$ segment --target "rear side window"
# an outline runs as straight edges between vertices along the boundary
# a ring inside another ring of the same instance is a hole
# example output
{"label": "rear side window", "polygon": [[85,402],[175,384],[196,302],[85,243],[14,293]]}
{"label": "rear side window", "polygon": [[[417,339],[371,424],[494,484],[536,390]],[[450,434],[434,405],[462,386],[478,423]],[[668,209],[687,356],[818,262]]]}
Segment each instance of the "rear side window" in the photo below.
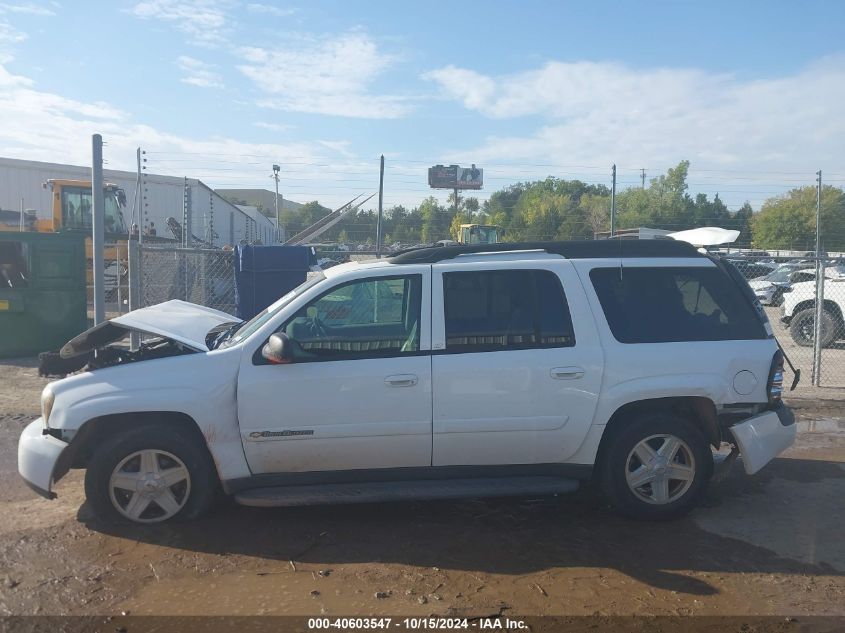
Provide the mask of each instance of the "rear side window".
{"label": "rear side window", "polygon": [[653,343],[687,341],[748,340],[768,338],[761,319],[730,277],[715,268],[666,267],[594,268],[589,274],[614,337],[621,343]]}
{"label": "rear side window", "polygon": [[540,270],[504,270],[488,271],[443,273],[446,350],[454,352],[470,352],[551,347],[574,347],[575,341],[568,304],[559,279],[553,272]]}

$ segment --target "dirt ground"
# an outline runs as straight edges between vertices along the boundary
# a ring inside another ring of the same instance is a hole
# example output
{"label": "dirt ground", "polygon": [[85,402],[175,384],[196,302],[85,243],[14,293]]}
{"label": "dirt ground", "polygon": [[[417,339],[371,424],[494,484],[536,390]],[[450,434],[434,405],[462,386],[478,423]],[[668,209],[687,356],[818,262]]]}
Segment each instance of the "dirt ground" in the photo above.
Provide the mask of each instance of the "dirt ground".
{"label": "dirt ground", "polygon": [[818,399],[836,392],[818,390],[790,401],[801,419],[798,444],[754,477],[747,477],[738,463],[726,479],[713,485],[704,506],[680,521],[644,524],[619,518],[598,502],[589,489],[561,498],[439,502],[282,509],[251,509],[223,502],[209,518],[197,523],[143,528],[116,528],[97,523],[84,504],[81,472],[75,470],[57,485],[58,500],[39,499],[20,482],[16,469],[17,437],[26,422],[38,415],[38,395],[46,380],[37,376],[34,360],[0,361],[0,560],[0,615],[39,614],[320,615],[380,614],[485,616],[493,614],[624,615],[845,615],[845,509],[845,401]]}

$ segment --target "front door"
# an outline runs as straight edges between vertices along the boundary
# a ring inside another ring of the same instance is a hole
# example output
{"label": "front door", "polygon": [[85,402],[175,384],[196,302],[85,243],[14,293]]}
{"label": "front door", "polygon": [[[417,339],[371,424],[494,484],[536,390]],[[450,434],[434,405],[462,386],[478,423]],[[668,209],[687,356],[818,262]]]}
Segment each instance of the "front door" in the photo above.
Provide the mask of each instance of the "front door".
{"label": "front door", "polygon": [[552,270],[529,263],[465,264],[446,263],[435,265],[433,302],[443,310],[434,310],[432,370],[434,378],[433,437],[433,465],[490,465],[558,463],[564,461],[578,449],[592,422],[601,383],[602,352],[578,276],[569,262],[562,261]]}
{"label": "front door", "polygon": [[294,358],[290,364],[270,365],[258,354],[243,358],[238,384],[238,412],[245,453],[253,474],[266,473],[429,466],[431,462],[431,431],[430,266],[402,267],[402,275],[377,275],[336,285],[302,307],[280,327],[293,342]]}

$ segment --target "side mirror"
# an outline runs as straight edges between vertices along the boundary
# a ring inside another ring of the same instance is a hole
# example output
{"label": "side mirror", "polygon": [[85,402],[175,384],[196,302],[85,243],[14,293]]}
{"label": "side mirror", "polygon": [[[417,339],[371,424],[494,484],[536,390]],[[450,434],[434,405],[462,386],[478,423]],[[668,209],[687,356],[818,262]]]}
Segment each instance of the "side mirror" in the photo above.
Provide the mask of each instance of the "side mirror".
{"label": "side mirror", "polygon": [[262,349],[261,353],[263,358],[272,364],[288,364],[293,361],[292,354],[292,343],[289,337],[283,333],[278,333],[272,335]]}

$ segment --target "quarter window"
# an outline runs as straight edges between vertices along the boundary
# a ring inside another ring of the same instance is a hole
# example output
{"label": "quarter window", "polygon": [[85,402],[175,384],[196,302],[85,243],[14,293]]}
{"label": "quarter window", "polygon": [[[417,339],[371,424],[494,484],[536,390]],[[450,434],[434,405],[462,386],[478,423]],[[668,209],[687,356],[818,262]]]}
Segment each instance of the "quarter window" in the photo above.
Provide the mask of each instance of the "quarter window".
{"label": "quarter window", "polygon": [[422,277],[418,274],[398,277],[382,277],[356,281],[337,286],[298,311],[281,329],[294,341],[295,360],[300,361],[391,356],[419,351]]}
{"label": "quarter window", "polygon": [[443,273],[446,349],[455,352],[470,352],[547,347],[567,347],[575,344],[569,309],[564,292],[557,275],[549,271],[531,270],[487,271]]}
{"label": "quarter window", "polygon": [[744,340],[767,338],[763,323],[753,307],[733,281],[716,268],[641,267],[594,268],[589,274],[614,337],[622,343],[650,343],[688,341]]}

